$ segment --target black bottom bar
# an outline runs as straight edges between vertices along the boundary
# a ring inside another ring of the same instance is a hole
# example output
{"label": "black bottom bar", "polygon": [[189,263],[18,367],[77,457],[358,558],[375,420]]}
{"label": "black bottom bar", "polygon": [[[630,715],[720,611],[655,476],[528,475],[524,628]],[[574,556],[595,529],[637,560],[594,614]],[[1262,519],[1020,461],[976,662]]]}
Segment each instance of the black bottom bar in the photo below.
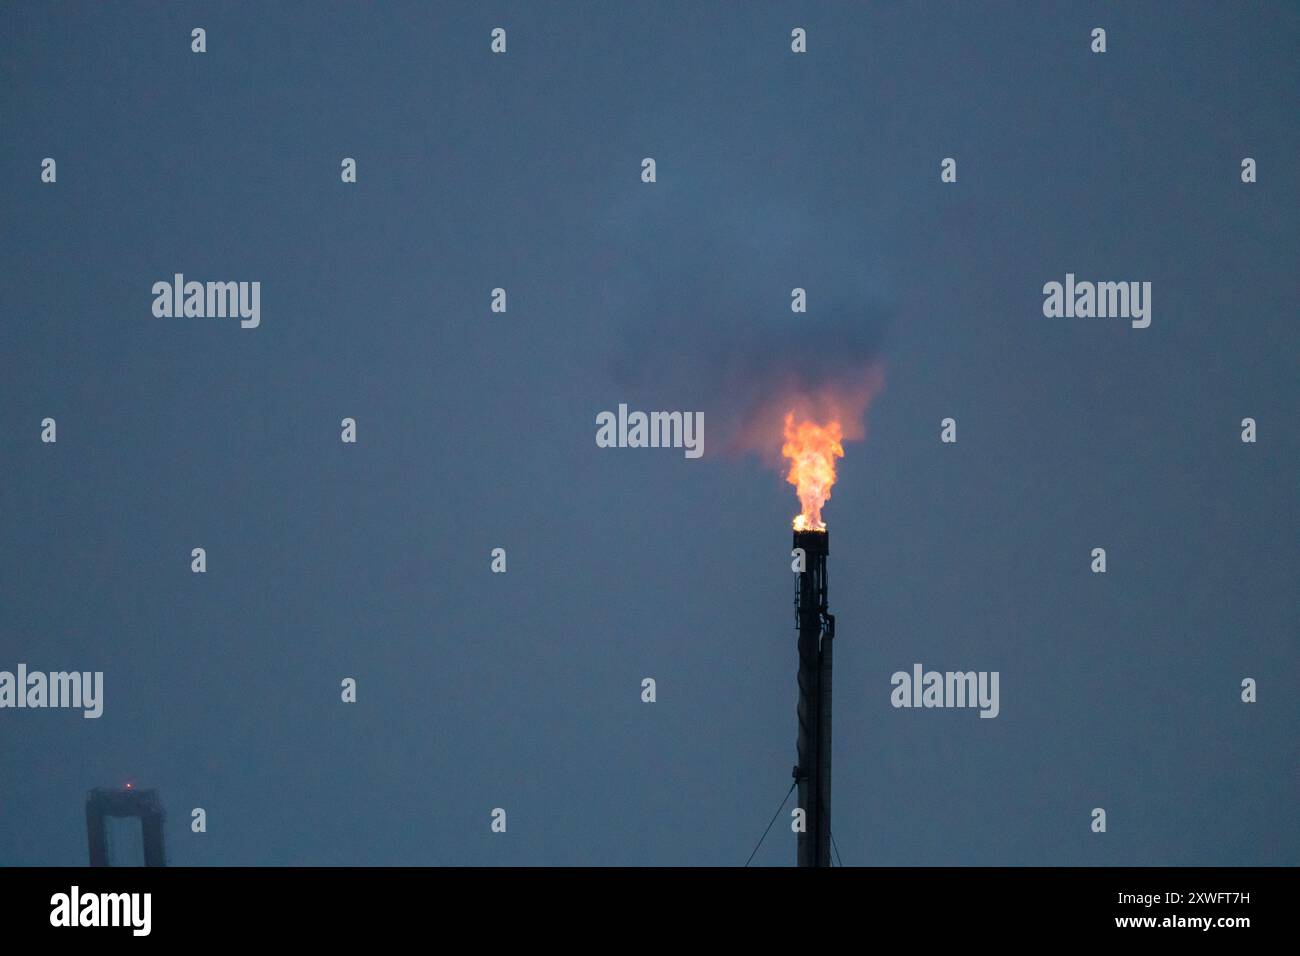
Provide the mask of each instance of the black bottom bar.
{"label": "black bottom bar", "polygon": [[[87,894],[149,893],[149,938],[212,943],[291,939],[298,943],[376,942],[434,929],[449,940],[469,929],[479,940],[592,941],[595,928],[620,934],[601,939],[644,939],[670,945],[680,932],[708,924],[734,941],[796,934],[803,895],[815,890],[819,901],[818,933],[836,931],[836,938],[909,941],[917,952],[938,940],[993,941],[1106,937],[1146,942],[1203,938],[1230,946],[1292,927],[1293,869],[1157,868],[1127,869],[688,869],[83,869],[0,869],[0,921],[7,944],[36,935],[53,940],[76,932],[82,944],[134,936],[133,926],[76,928],[50,925],[71,907],[59,905],[75,885],[84,908]],[[120,896],[114,905],[123,918],[143,910],[124,910]]]}

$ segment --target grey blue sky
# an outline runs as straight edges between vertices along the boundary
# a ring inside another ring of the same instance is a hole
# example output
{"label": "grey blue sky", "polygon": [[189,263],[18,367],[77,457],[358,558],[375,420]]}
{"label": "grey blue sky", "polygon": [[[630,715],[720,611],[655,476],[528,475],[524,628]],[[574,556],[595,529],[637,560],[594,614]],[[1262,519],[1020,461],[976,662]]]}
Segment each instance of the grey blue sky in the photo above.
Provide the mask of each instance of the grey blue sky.
{"label": "grey blue sky", "polygon": [[[834,835],[846,864],[1300,864],[1297,824],[1297,219],[1297,7],[1288,3],[622,3],[4,4],[0,42],[0,669],[104,670],[105,713],[0,710],[0,864],[83,864],[85,791],[129,781],[161,790],[173,864],[743,864],[788,785],[794,760],[795,652],[789,548],[794,492],[772,468],[722,451],[735,391],[718,386],[734,355],[765,376],[789,353],[831,364],[865,344],[883,355],[887,383],[829,501],[831,610],[837,615]],[[708,408],[703,460],[672,451],[596,448],[595,415],[624,401],[638,408]],[[912,666],[1000,671],[1001,715],[893,709],[888,678]],[[259,329],[220,319],[154,319],[150,286],[174,275],[263,283]],[[1152,324],[1043,317],[1041,287],[1070,271],[1083,279],[1152,281]],[[754,862],[792,864],[795,838],[779,823]],[[789,312],[792,287],[809,288],[809,316]],[[809,53],[790,53],[791,27],[807,28]],[[508,29],[508,54],[488,52],[494,26]],[[488,312],[494,286],[508,289],[508,314]],[[1107,548],[1109,572],[1089,573],[1091,548]],[[489,573],[491,548],[507,548],[508,573]],[[189,833],[190,808],[206,808],[208,833]],[[342,417],[357,418],[358,444],[339,442]],[[357,678],[358,703],[340,703],[339,680]],[[508,833],[489,832],[491,808],[508,809]],[[1259,681],[1258,704],[1239,701],[1242,677]],[[340,183],[342,157],[358,159],[358,183]],[[1088,51],[1094,26],[1108,29],[1108,53]],[[958,159],[958,183],[938,181],[944,156]],[[938,441],[945,416],[958,420],[958,444]],[[1244,416],[1258,419],[1259,442],[1239,441]],[[58,444],[39,442],[44,417],[58,420]],[[1240,182],[1243,156],[1258,160],[1259,182]],[[644,156],[657,159],[657,184],[639,181]],[[58,183],[39,182],[45,156],[57,159]],[[195,26],[207,29],[207,54],[189,52]],[[1106,835],[1088,830],[1096,806],[1108,810]],[[190,573],[190,550],[201,545],[209,572]],[[657,703],[640,702],[644,676],[658,681]]]}

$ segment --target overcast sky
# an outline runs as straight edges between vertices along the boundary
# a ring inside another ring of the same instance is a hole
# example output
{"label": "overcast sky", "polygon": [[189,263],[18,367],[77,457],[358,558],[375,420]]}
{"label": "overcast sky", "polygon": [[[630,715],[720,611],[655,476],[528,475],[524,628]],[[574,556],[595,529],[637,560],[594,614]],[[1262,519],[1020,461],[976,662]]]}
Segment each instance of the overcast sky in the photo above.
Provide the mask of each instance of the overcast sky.
{"label": "overcast sky", "polygon": [[[57,710],[0,710],[0,864],[84,864],[86,790],[129,782],[161,791],[172,864],[743,864],[790,783],[795,737],[795,642],[789,550],[794,490],[755,458],[725,454],[736,355],[758,389],[790,353],[815,368],[867,347],[881,355],[887,379],[828,503],[830,603],[837,620],[833,833],[846,864],[1297,864],[1297,599],[1296,8],[1278,4],[618,4],[386,4],[8,5],[0,47],[0,669],[104,671],[104,716]],[[640,409],[706,409],[705,454],[596,447],[594,416],[623,402]],[[925,668],[1000,672],[1000,715],[890,707],[891,673]],[[261,281],[261,323],[153,317],[151,286],[179,272],[192,279]],[[1042,316],[1043,284],[1079,279],[1152,282],[1152,323]],[[779,821],[754,863],[791,865],[795,836]],[[793,287],[809,288],[809,315],[789,312]],[[508,53],[488,52],[494,26],[508,29]],[[808,54],[790,52],[792,27],[807,28]],[[1092,548],[1107,548],[1107,574],[1089,572]],[[940,160],[957,158],[958,182],[940,183]],[[342,157],[358,160],[358,183],[340,182]],[[508,289],[508,313],[487,309],[496,286]],[[1092,808],[1107,809],[1107,834],[1090,833]],[[508,810],[508,832],[490,833],[492,808]],[[1088,50],[1094,26],[1107,28],[1107,53]],[[193,547],[207,549],[207,574],[190,573]],[[1258,183],[1240,182],[1244,156],[1258,160]],[[193,807],[207,810],[207,834],[189,832]],[[939,442],[939,421],[952,416],[959,442]],[[508,573],[489,572],[494,547],[507,549]],[[57,419],[57,444],[40,442],[42,418]],[[1258,680],[1258,703],[1240,702],[1244,677]],[[40,182],[42,158],[57,159],[57,183]],[[340,702],[342,678],[357,679],[357,703]],[[1258,442],[1240,442],[1245,416],[1258,420]],[[655,157],[658,182],[641,183],[642,158]],[[339,420],[351,416],[359,441],[341,443]],[[641,703],[642,678],[657,680],[657,703]],[[202,26],[208,52],[190,52],[190,29]]]}

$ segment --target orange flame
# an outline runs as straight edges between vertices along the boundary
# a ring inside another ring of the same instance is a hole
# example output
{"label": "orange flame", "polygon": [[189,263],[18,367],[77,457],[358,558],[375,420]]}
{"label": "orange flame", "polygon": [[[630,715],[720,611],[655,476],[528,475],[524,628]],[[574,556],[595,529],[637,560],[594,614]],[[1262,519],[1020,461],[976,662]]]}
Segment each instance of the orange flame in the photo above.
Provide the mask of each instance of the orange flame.
{"label": "orange flame", "polygon": [[866,417],[873,400],[884,386],[884,367],[877,361],[814,386],[803,385],[791,375],[779,381],[762,383],[765,394],[752,408],[735,439],[740,449],[757,453],[763,460],[781,470],[796,488],[802,511],[793,521],[795,531],[826,531],[821,511],[831,496],[831,489],[837,479],[837,458],[845,458],[844,443],[864,440],[867,432]]}
{"label": "orange flame", "polygon": [[784,442],[781,452],[783,457],[790,459],[787,481],[796,487],[803,511],[792,520],[794,529],[800,531],[824,531],[826,527],[821,515],[822,508],[831,496],[831,489],[836,479],[836,457],[844,457],[842,425],[838,419],[832,419],[823,426],[812,420],[802,420],[796,426],[794,412],[786,413],[784,424]]}

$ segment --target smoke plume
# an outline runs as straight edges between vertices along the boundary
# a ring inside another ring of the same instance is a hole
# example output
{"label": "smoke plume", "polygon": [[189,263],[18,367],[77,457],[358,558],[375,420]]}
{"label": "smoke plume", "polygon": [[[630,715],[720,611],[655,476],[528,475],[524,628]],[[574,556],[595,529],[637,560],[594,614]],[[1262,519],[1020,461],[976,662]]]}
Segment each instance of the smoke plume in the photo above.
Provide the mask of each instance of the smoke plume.
{"label": "smoke plume", "polygon": [[[625,332],[612,370],[618,385],[664,407],[702,408],[712,436],[730,453],[755,453],[770,465],[781,468],[786,415],[821,424],[838,421],[844,442],[865,438],[867,411],[884,382],[882,353],[888,322],[881,282],[864,225],[833,214],[818,215],[795,204],[770,201],[673,201],[658,183],[650,187],[609,226],[618,254],[609,261],[627,264],[607,287],[620,290],[606,300]],[[794,288],[806,289],[807,312],[791,311]]]}

